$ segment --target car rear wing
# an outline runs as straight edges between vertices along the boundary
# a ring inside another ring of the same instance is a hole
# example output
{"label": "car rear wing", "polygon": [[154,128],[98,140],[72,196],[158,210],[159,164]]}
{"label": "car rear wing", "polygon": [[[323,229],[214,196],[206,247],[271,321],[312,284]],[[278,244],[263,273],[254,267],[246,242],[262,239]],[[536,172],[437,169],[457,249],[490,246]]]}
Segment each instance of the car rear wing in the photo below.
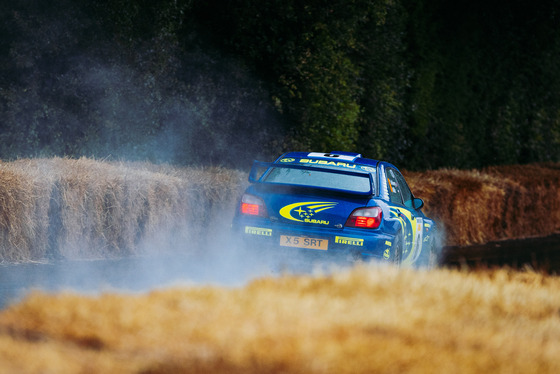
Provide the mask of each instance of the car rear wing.
{"label": "car rear wing", "polygon": [[[268,162],[254,161],[248,179],[249,183],[258,184],[269,185],[288,186],[298,188],[308,188],[340,192],[347,194],[364,196],[373,196],[375,192],[374,190],[375,182],[373,176],[370,172],[359,170],[348,170],[323,167],[292,164],[270,163]],[[369,191],[359,191],[307,185],[270,182],[264,181],[263,179],[272,168],[284,168],[306,170],[311,170],[330,173],[357,176],[363,178],[369,178]]]}

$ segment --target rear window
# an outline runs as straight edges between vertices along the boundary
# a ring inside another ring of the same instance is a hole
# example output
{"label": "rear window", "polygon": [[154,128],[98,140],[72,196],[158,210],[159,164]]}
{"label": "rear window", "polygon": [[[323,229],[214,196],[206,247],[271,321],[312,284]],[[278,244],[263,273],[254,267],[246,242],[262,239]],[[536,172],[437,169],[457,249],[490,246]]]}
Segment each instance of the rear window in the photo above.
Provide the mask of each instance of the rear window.
{"label": "rear window", "polygon": [[367,193],[372,190],[368,174],[360,175],[354,175],[334,173],[327,170],[323,171],[277,167],[272,169],[263,178],[263,182],[318,187],[352,191],[360,193]]}

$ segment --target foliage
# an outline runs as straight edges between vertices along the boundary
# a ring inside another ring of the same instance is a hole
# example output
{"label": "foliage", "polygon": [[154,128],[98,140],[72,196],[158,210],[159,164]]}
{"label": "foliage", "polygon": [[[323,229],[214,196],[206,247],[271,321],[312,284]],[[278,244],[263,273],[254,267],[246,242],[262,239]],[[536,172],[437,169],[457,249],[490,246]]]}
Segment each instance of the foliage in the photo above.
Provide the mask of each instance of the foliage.
{"label": "foliage", "polygon": [[[69,1],[38,7],[32,3],[17,4],[2,13],[7,34],[11,37],[1,64],[11,73],[3,76],[3,88],[0,92],[0,108],[2,112],[0,154],[2,158],[55,155],[108,157],[182,164],[231,164],[236,158],[247,164],[251,159],[278,150],[247,152],[255,142],[264,144],[276,135],[277,119],[272,106],[266,99],[264,91],[243,65],[230,58],[222,58],[219,51],[209,49],[203,54],[194,43],[187,43],[184,24],[189,4],[175,1],[159,2],[157,7],[150,2],[91,1],[81,4]],[[263,121],[270,126],[264,131],[259,131]]]}
{"label": "foliage", "polygon": [[64,0],[54,3],[14,2],[0,9],[2,39],[0,43],[0,158],[59,155],[109,157],[173,162],[179,164],[204,163],[234,165],[247,164],[252,158],[271,158],[286,149],[328,151],[336,149],[358,151],[369,157],[387,159],[412,170],[445,166],[464,167],[560,160],[560,73],[556,67],[560,54],[560,34],[557,30],[557,0],[528,4],[520,0],[508,1],[375,0],[298,1],[290,0],[170,0],[158,1],[90,0],[82,2]]}
{"label": "foliage", "polygon": [[358,79],[360,71],[350,57],[356,49],[358,27],[362,21],[360,2],[333,1],[321,1],[317,2],[236,0],[225,2],[215,1],[201,4],[198,11],[207,14],[213,27],[219,25],[214,35],[215,39],[224,40],[223,44],[232,53],[241,56],[270,83],[271,99],[289,124],[287,130],[292,133],[291,145],[302,148],[328,149],[332,148],[351,149],[355,147],[358,135],[357,122],[360,111],[358,101],[360,89]]}
{"label": "foliage", "polygon": [[410,156],[422,151],[426,157],[420,162],[416,162],[414,167],[439,166],[476,167],[492,164],[503,164],[535,161],[558,160],[559,155],[558,130],[560,96],[554,93],[558,89],[560,76],[551,70],[551,61],[560,58],[560,34],[555,30],[557,1],[547,1],[532,5],[522,1],[461,1],[450,3],[437,0],[405,1],[407,11],[411,16],[409,26],[409,51],[414,74],[411,84],[413,89],[408,99],[411,112],[409,123],[412,134]]}

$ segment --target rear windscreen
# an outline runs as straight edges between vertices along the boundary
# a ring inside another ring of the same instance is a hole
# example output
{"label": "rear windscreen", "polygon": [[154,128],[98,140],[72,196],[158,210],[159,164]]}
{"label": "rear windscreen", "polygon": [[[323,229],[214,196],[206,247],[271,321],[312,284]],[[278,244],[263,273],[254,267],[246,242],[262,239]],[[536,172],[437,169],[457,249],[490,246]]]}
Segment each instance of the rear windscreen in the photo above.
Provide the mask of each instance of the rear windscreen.
{"label": "rear windscreen", "polygon": [[335,189],[351,191],[363,193],[373,192],[370,182],[370,177],[366,174],[362,175],[334,173],[327,170],[323,171],[291,168],[272,168],[263,178],[262,182],[296,185]]}

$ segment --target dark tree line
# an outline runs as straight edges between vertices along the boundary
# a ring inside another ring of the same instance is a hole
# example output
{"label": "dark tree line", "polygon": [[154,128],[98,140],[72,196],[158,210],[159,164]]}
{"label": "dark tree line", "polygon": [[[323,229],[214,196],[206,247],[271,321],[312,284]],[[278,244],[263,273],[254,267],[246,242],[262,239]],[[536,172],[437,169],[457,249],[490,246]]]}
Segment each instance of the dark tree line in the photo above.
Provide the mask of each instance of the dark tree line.
{"label": "dark tree line", "polygon": [[254,158],[270,158],[285,150],[353,150],[373,158],[383,158],[410,169],[445,167],[479,167],[491,164],[560,161],[560,41],[558,0],[529,1],[357,0],[226,0],[100,0],[47,2],[31,0],[6,4],[0,11],[0,158],[61,155],[145,159],[183,164],[206,163],[237,166]]}

